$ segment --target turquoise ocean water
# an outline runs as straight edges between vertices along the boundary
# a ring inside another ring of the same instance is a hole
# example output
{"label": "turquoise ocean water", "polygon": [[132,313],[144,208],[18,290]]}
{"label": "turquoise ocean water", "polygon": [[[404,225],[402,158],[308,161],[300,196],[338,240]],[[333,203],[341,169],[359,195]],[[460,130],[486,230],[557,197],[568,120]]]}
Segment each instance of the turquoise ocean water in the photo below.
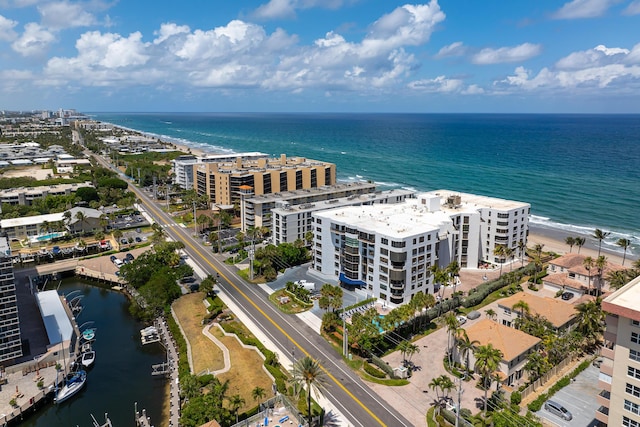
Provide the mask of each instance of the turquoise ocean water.
{"label": "turquoise ocean water", "polygon": [[529,202],[532,206],[532,222],[536,227],[563,232],[589,234],[597,227],[613,232],[603,246],[616,251],[615,240],[623,236],[632,240],[634,253],[640,253],[640,230],[638,218],[640,207],[640,115],[509,115],[487,114],[230,114],[210,113],[93,113],[94,118],[161,137],[165,139],[214,152],[258,151],[274,155],[300,156],[332,162],[337,165],[338,179],[344,181],[373,180],[382,188],[409,188],[419,190],[449,189]]}

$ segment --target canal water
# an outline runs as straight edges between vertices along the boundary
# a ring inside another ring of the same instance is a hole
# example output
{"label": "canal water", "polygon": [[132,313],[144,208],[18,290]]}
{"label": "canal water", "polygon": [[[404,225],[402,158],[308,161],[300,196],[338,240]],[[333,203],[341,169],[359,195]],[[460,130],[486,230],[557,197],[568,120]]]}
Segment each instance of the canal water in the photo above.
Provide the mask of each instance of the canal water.
{"label": "canal water", "polygon": [[147,415],[151,417],[152,424],[159,427],[165,423],[162,415],[166,381],[164,378],[151,376],[152,365],[163,362],[166,356],[159,342],[142,346],[140,339],[140,329],[147,326],[136,321],[129,313],[129,301],[123,294],[88,284],[75,278],[63,280],[59,289],[60,293],[67,294],[75,290],[80,290],[83,296],[82,300],[83,310],[77,318],[77,323],[81,325],[88,321],[94,321],[92,327],[96,328],[96,340],[93,347],[96,352],[96,360],[94,366],[89,370],[86,386],[79,394],[59,405],[49,404],[22,422],[19,426],[38,427],[92,427],[91,414],[100,423],[104,423],[104,414],[107,413],[114,427],[124,427],[135,426],[134,407],[136,402],[139,410],[146,409]]}

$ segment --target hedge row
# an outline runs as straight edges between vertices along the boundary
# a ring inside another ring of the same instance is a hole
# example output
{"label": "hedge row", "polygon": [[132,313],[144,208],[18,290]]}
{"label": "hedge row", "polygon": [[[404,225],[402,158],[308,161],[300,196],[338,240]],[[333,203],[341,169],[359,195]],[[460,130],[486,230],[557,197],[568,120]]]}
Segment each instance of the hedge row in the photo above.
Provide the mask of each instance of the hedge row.
{"label": "hedge row", "polygon": [[520,268],[514,271],[503,274],[500,278],[490,281],[482,283],[467,296],[463,302],[463,306],[467,308],[475,306],[479,304],[489,295],[493,292],[515,282],[519,282],[525,275],[530,275],[534,273],[535,265],[531,263],[523,268]]}
{"label": "hedge row", "polygon": [[365,362],[363,365],[364,371],[368,374],[376,378],[382,379],[386,377],[386,373],[376,368],[369,364],[369,363]]}
{"label": "hedge row", "polygon": [[389,365],[382,359],[374,355],[373,355],[371,359],[374,364],[388,375],[392,379],[396,378],[392,367]]}
{"label": "hedge row", "polygon": [[564,387],[570,384],[571,380],[587,368],[590,364],[592,359],[588,359],[583,361],[579,366],[567,375],[563,377],[556,383],[545,393],[540,394],[535,400],[528,404],[528,409],[533,412],[539,411],[544,403],[550,398],[558,391]]}

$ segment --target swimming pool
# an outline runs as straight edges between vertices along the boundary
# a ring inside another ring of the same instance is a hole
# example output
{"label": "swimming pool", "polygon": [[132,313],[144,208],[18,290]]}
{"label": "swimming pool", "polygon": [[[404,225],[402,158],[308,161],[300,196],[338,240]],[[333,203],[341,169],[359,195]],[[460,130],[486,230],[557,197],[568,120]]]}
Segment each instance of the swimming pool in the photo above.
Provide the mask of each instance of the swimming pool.
{"label": "swimming pool", "polygon": [[41,242],[41,241],[45,241],[64,236],[67,233],[63,232],[54,232],[52,233],[51,233],[39,236],[36,237],[35,240]]}

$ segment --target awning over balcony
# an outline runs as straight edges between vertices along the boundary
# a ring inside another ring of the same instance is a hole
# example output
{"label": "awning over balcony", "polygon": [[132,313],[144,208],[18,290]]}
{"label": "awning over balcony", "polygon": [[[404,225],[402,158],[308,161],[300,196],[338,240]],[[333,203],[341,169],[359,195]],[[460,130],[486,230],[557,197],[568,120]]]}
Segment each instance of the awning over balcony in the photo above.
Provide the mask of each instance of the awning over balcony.
{"label": "awning over balcony", "polygon": [[341,272],[339,276],[340,283],[350,286],[364,287],[366,286],[366,282],[359,280],[351,279],[345,276],[345,274]]}

